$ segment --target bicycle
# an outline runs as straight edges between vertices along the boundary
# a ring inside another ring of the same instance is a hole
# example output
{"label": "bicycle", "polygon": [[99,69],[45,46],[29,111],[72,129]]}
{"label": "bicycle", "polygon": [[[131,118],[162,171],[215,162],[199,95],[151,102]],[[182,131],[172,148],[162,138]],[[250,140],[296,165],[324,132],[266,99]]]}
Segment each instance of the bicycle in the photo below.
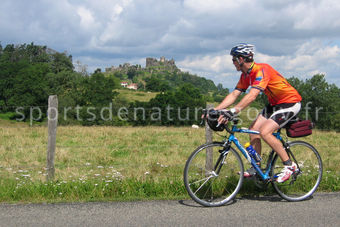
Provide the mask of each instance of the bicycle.
{"label": "bicycle", "polygon": [[[283,143],[282,144],[292,161],[296,163],[298,168],[287,181],[279,184],[276,180],[277,176],[283,167],[282,161],[273,149],[268,156],[266,167],[262,169],[256,163],[255,159],[251,156],[241,144],[234,133],[260,134],[259,132],[243,128],[237,128],[238,120],[233,118],[231,129],[226,124],[225,129],[229,134],[225,135],[222,142],[213,142],[201,145],[190,155],[185,165],[184,172],[184,182],[186,190],[192,199],[203,206],[220,206],[229,202],[235,198],[241,187],[244,179],[243,175],[244,171],[243,161],[238,153],[231,145],[235,146],[255,169],[257,173],[252,179],[259,185],[267,186],[270,182],[277,193],[284,199],[288,201],[301,201],[311,197],[318,187],[321,181],[323,169],[321,157],[316,149],[309,143],[302,141],[285,141],[281,135],[281,129],[272,134]],[[207,112],[205,110],[204,117],[206,121]]]}

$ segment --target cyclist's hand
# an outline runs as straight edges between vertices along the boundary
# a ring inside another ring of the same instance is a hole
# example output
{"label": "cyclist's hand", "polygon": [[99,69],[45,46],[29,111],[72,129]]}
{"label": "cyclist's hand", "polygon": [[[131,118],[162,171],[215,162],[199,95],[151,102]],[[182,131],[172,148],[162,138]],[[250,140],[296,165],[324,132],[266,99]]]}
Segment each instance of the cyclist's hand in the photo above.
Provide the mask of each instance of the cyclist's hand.
{"label": "cyclist's hand", "polygon": [[228,111],[224,111],[223,110],[222,115],[229,120],[231,120],[235,117],[235,113],[234,113],[230,110],[226,110]]}
{"label": "cyclist's hand", "polygon": [[221,111],[221,114],[218,120],[219,124],[227,124],[229,120],[232,120],[234,118],[235,114],[230,110],[224,110],[226,111]]}
{"label": "cyclist's hand", "polygon": [[227,124],[228,123],[228,119],[226,118],[222,115],[220,115],[218,119],[218,125]]}

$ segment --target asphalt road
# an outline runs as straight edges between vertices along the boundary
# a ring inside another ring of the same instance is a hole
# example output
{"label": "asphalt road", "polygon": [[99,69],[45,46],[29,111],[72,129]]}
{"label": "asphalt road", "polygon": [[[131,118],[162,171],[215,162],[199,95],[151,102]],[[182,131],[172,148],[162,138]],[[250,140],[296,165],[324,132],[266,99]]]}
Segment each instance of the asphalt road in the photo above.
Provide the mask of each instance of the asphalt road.
{"label": "asphalt road", "polygon": [[293,203],[284,201],[277,196],[269,197],[245,197],[236,200],[231,204],[222,207],[214,208],[205,208],[200,206],[192,201],[158,201],[136,202],[116,202],[94,203],[49,204],[28,204],[24,205],[0,204],[0,226],[102,226],[241,226],[249,225],[254,226],[267,226],[271,225],[280,226],[340,226],[340,193],[329,193],[325,194],[317,194],[311,199],[307,201]]}

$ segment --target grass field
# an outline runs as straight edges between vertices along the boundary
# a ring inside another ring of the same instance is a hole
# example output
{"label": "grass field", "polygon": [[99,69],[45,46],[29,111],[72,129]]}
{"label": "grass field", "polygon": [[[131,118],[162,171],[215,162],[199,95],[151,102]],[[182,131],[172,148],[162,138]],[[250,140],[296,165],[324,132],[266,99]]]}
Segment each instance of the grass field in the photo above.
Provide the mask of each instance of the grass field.
{"label": "grass field", "polygon": [[126,99],[130,102],[138,101],[142,102],[146,102],[151,101],[149,100],[153,98],[159,93],[155,92],[151,92],[137,91],[129,89],[120,89],[118,90],[120,98],[121,97],[123,97]]}
{"label": "grass field", "polygon": [[[58,127],[55,163],[56,174],[54,182],[46,182],[46,170],[47,128],[42,126],[30,127],[23,124],[14,125],[8,124],[0,128],[0,202],[46,202],[69,201],[93,201],[112,200],[188,198],[182,182],[182,174],[186,159],[195,148],[204,142],[204,129],[193,129],[189,127],[89,127],[74,126],[66,127]],[[313,135],[302,139],[314,145],[319,151],[322,157],[324,165],[324,176],[319,191],[331,191],[340,190],[339,178],[340,174],[340,138],[338,133],[314,130]],[[259,193],[254,188],[246,186],[241,193]],[[248,141],[248,137],[240,134],[239,139],[244,143]],[[219,140],[218,136],[214,134],[214,140]]]}

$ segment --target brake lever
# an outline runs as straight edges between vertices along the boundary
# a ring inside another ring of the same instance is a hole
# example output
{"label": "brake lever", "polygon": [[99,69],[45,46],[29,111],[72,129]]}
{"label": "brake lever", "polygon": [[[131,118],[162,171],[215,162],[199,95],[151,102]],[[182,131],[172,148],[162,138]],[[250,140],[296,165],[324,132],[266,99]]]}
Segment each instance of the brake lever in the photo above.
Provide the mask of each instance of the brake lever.
{"label": "brake lever", "polygon": [[208,110],[204,109],[202,110],[204,115],[200,123],[201,126],[204,125],[205,122],[207,117],[207,111]]}
{"label": "brake lever", "polygon": [[201,126],[203,126],[205,121],[203,118],[199,124]]}

